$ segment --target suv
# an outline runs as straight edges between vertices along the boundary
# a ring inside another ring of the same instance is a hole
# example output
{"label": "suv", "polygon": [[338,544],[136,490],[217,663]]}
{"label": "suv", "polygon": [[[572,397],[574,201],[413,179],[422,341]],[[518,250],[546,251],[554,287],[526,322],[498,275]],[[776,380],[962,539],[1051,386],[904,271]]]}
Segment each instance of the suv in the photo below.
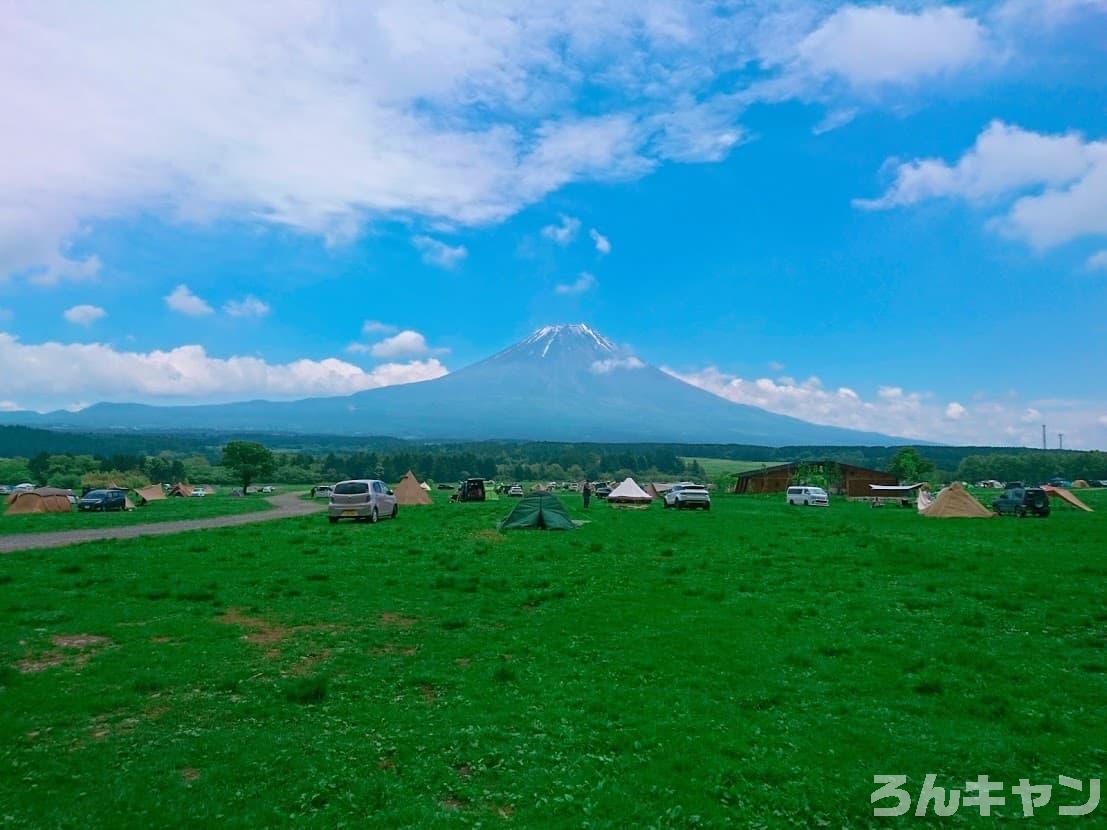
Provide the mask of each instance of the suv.
{"label": "suv", "polygon": [[1051,511],[1049,495],[1042,488],[1027,488],[1017,487],[1007,489],[1002,495],[993,500],[992,505],[993,510],[999,515],[1014,515],[1021,518],[1030,515],[1041,517],[1048,517]]}
{"label": "suv", "polygon": [[375,523],[382,517],[397,518],[398,506],[393,490],[380,480],[347,480],[336,484],[330,497],[328,508],[328,521],[335,524],[341,518],[348,518]]}
{"label": "suv", "polygon": [[125,493],[120,490],[100,489],[90,491],[80,498],[77,503],[78,510],[88,512],[95,511],[100,512],[124,510],[126,506]]}
{"label": "suv", "polygon": [[829,506],[829,500],[828,495],[824,489],[820,487],[810,486],[792,486],[787,489],[786,496],[787,504],[791,505],[818,506]]}
{"label": "suv", "polygon": [[663,496],[663,507],[682,509],[686,508],[710,510],[711,504],[710,495],[705,487],[691,482],[683,482],[675,485]]}

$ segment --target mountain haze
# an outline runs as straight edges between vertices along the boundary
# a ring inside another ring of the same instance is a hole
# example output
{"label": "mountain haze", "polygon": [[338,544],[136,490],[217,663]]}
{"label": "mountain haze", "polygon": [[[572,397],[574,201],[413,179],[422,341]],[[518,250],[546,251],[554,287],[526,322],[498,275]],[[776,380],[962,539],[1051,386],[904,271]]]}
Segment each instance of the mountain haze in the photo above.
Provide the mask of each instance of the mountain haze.
{"label": "mountain haze", "polygon": [[767,445],[864,445],[905,443],[889,436],[815,424],[724,399],[686,383],[620,350],[609,340],[584,324],[545,326],[504,351],[435,380],[374,389],[347,396],[283,402],[257,401],[212,405],[166,406],[102,403],[77,412],[7,413],[4,422],[90,429],[204,429],[378,435],[426,439],[517,439],[562,441],[732,443]]}

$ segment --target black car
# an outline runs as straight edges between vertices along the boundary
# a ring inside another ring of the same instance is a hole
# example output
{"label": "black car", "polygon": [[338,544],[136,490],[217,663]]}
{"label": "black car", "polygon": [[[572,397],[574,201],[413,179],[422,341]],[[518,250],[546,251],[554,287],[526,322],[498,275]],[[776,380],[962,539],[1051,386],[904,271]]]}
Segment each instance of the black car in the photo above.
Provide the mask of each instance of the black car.
{"label": "black car", "polygon": [[113,511],[121,511],[125,509],[126,503],[125,493],[120,490],[92,490],[86,494],[79,500],[77,505],[79,511],[96,511],[100,512]]}
{"label": "black car", "polygon": [[1042,488],[1009,488],[992,502],[992,508],[999,515],[1014,515],[1021,518],[1029,515],[1041,517],[1049,517],[1051,508],[1049,496]]}

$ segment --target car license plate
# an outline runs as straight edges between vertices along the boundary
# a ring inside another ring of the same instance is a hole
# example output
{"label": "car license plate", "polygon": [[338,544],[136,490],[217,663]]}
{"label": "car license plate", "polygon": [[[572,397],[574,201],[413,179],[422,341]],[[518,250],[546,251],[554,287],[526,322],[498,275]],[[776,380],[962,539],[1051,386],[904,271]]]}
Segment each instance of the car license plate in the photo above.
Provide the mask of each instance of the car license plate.
{"label": "car license plate", "polygon": [[342,517],[352,517],[356,515],[356,511],[352,510],[342,510]]}

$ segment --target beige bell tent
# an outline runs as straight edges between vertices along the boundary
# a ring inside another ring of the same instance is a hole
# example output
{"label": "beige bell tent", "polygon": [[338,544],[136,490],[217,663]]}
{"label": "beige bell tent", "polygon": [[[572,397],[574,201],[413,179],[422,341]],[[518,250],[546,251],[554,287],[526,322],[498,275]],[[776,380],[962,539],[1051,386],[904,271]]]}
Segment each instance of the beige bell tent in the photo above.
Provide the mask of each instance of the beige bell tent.
{"label": "beige bell tent", "polygon": [[1065,488],[1043,485],[1042,489],[1053,498],[1058,498],[1072,506],[1083,511],[1089,512],[1093,512],[1092,508]]}
{"label": "beige bell tent", "polygon": [[11,515],[39,513],[64,513],[72,510],[69,491],[57,488],[46,487],[17,493],[9,501],[6,514]]}
{"label": "beige bell tent", "polygon": [[397,503],[401,505],[428,505],[433,503],[427,491],[423,490],[414,474],[409,470],[395,487],[394,492]]}
{"label": "beige bell tent", "polygon": [[190,485],[182,483],[177,483],[170,488],[168,495],[172,497],[191,497],[193,488]]}
{"label": "beige bell tent", "polygon": [[628,477],[608,495],[607,501],[614,505],[649,505],[653,498],[650,494],[643,490],[632,478]]}
{"label": "beige bell tent", "polygon": [[146,487],[134,490],[135,498],[139,504],[145,504],[154,501],[165,500],[166,496],[163,487],[159,484],[153,484]]}
{"label": "beige bell tent", "polygon": [[1089,487],[1088,481],[1082,479],[1078,479],[1073,482],[1073,489],[1085,489]]}
{"label": "beige bell tent", "polygon": [[933,518],[988,518],[993,516],[992,512],[966,491],[960,483],[955,482],[941,490],[938,494],[925,509],[920,510],[921,515]]}

